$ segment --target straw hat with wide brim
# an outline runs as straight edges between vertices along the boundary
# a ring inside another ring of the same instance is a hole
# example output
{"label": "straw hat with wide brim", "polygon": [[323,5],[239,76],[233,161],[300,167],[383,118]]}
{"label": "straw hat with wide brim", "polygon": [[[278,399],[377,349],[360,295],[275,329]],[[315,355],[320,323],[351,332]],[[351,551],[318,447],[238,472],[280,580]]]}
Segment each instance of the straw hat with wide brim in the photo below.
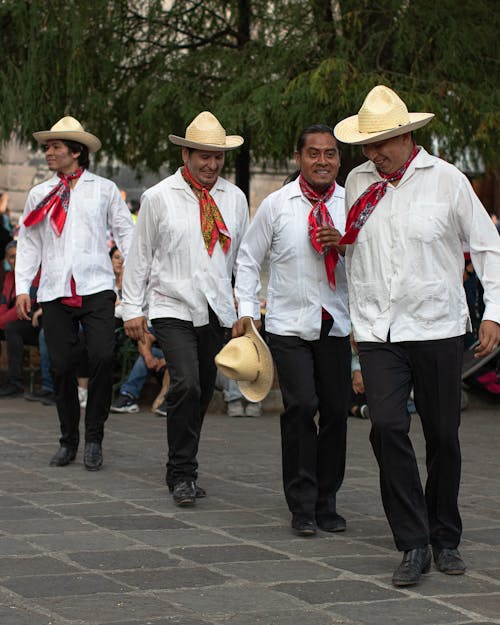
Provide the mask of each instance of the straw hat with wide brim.
{"label": "straw hat with wide brim", "polygon": [[38,143],[44,143],[49,140],[68,140],[78,142],[88,147],[90,153],[94,153],[101,148],[101,142],[97,137],[90,133],[86,132],[78,120],[70,116],[65,116],[58,121],[49,131],[41,131],[33,133],[33,136]]}
{"label": "straw hat with wide brim", "polygon": [[170,141],[174,144],[190,148],[209,151],[227,151],[238,147],[242,145],[244,140],[241,136],[235,135],[226,135],[226,132],[216,117],[208,111],[204,111],[195,117],[191,124],[186,128],[185,137],[181,137],[171,134],[169,136]]}
{"label": "straw hat with wide brim", "polygon": [[405,104],[394,91],[384,85],[378,85],[368,93],[358,114],[347,118],[339,122],[334,129],[335,137],[341,142],[351,144],[368,144],[384,140],[415,130],[424,126],[434,117],[434,113],[409,113]]}
{"label": "straw hat with wide brim", "polygon": [[243,396],[250,402],[258,402],[263,400],[270,391],[273,381],[274,366],[270,351],[254,324],[252,318],[245,318],[245,334],[229,341],[215,357],[215,362],[220,372],[228,378],[236,380]]}

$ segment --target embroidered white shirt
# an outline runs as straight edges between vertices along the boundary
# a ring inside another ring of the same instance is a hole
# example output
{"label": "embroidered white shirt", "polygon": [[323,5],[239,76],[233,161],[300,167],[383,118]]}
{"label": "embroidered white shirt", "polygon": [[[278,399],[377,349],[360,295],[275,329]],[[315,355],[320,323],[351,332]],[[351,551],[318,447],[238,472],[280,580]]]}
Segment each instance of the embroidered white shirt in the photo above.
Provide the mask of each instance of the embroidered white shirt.
{"label": "embroidered white shirt", "polygon": [[208,324],[208,304],[216,314],[222,326],[230,327],[236,319],[236,315],[231,283],[234,262],[243,235],[248,225],[248,205],[242,190],[220,176],[211,191],[231,237],[231,244],[228,252],[224,253],[219,243],[215,245],[212,256],[208,254],[201,231],[199,200],[184,179],[180,170],[144,192],[141,201],[141,207],[128,259],[125,268],[122,289],[123,320],[127,320],[142,316],[143,303],[147,295],[150,319],[170,317],[191,321],[196,327]]}
{"label": "embroidered white shirt", "polygon": [[[315,251],[310,242],[308,231],[308,217],[312,207],[310,202],[303,196],[297,179],[271,194],[262,202],[243,240],[237,260],[237,274],[235,292],[238,302],[238,317],[249,316],[260,319],[260,308],[258,296],[260,289],[260,273],[266,253],[270,250],[270,272],[266,298],[266,330],[277,335],[297,336],[306,340],[319,340],[322,321],[322,308],[326,309],[335,320],[329,334],[335,336],[347,336],[350,331],[346,276],[343,256],[339,255],[339,260],[335,271],[336,289],[332,291],[327,280],[324,258]],[[343,234],[345,229],[344,189],[337,184],[334,193],[326,205],[335,226]]]}
{"label": "embroidered white shirt", "polygon": [[[40,302],[71,296],[70,280],[72,275],[75,279],[77,295],[85,296],[114,288],[114,277],[106,234],[107,227],[111,228],[117,245],[125,258],[130,244],[134,225],[128,208],[122,198],[116,185],[111,181],[85,170],[71,191],[68,212],[61,236],[57,236],[50,224],[50,213],[39,223],[28,228],[22,224],[19,235],[16,263],[16,276],[17,294],[28,293],[32,281],[41,263],[41,277],[37,297]],[[59,178],[55,175],[35,187],[29,192],[24,211],[24,218],[59,182]]]}
{"label": "embroidered white shirt", "polygon": [[[355,243],[347,247],[346,260],[348,276],[351,318],[355,339],[359,341],[386,341],[390,329],[390,341],[429,340],[449,338],[463,334],[470,324],[463,282],[464,257],[463,244],[469,245],[473,264],[485,290],[485,319],[500,322],[500,236],[466,177],[455,167],[421,149],[397,186],[389,184],[386,193],[362,228]],[[381,179],[373,163],[368,161],[351,171],[346,182],[346,212],[369,185]]]}

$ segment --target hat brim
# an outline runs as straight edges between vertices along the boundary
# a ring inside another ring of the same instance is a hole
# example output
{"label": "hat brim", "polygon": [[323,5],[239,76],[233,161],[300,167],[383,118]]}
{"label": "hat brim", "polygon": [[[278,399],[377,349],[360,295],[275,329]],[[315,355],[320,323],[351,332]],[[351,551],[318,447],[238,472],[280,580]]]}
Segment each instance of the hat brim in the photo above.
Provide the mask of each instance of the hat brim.
{"label": "hat brim", "polygon": [[226,136],[226,142],[222,145],[198,142],[189,140],[182,137],[170,134],[168,139],[174,144],[194,149],[209,151],[226,151],[237,148],[243,144],[244,140],[241,136],[233,135]]}
{"label": "hat brim", "polygon": [[266,343],[257,329],[252,319],[250,319],[250,327],[252,329],[245,334],[249,335],[250,333],[255,340],[255,344],[262,366],[257,379],[253,381],[237,381],[240,390],[242,394],[248,401],[256,403],[264,400],[269,393],[273,384],[274,374],[274,365],[271,353]]}
{"label": "hat brim", "polygon": [[409,113],[410,123],[392,129],[370,133],[361,133],[358,129],[358,115],[355,115],[338,122],[334,129],[334,135],[340,142],[355,145],[364,145],[384,140],[404,134],[425,126],[434,117],[434,113]]}
{"label": "hat brim", "polygon": [[88,132],[74,131],[40,131],[33,133],[33,136],[38,143],[43,143],[49,140],[68,140],[78,142],[84,145],[88,148],[90,153],[93,153],[97,151],[101,148],[101,141],[94,135]]}

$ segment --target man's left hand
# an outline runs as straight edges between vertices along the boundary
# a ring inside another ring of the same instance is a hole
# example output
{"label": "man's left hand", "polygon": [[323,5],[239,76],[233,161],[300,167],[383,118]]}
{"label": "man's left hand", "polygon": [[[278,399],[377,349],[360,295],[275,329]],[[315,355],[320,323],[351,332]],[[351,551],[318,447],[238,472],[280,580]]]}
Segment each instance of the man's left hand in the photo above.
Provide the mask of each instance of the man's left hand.
{"label": "man's left hand", "polygon": [[323,247],[329,248],[333,247],[337,249],[341,255],[345,255],[345,245],[340,246],[338,244],[342,236],[338,230],[332,226],[323,226],[318,228],[317,235],[317,241],[321,243]]}
{"label": "man's left hand", "polygon": [[478,337],[480,342],[475,351],[475,358],[481,358],[488,355],[493,352],[500,343],[500,325],[493,321],[489,320],[484,320],[481,324],[479,330],[479,335]]}

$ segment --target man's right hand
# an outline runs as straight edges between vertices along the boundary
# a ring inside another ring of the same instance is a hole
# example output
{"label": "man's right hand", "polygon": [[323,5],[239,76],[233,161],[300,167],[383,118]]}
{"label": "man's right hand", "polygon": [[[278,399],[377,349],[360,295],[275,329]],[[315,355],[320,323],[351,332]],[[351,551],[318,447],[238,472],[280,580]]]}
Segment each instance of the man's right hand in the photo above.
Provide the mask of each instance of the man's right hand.
{"label": "man's right hand", "polygon": [[24,320],[30,320],[29,314],[31,311],[31,297],[27,294],[21,294],[16,297],[16,311],[19,319]]}
{"label": "man's right hand", "polygon": [[[247,321],[244,320],[253,319],[250,317],[242,317],[237,321],[233,324],[232,331],[232,338],[236,338],[245,334]],[[254,325],[259,332],[262,325],[261,320],[254,320]]]}
{"label": "man's right hand", "polygon": [[124,322],[124,329],[127,336],[134,340],[142,342],[146,341],[145,340],[145,336],[148,332],[148,328],[146,318],[143,316],[134,318]]}

